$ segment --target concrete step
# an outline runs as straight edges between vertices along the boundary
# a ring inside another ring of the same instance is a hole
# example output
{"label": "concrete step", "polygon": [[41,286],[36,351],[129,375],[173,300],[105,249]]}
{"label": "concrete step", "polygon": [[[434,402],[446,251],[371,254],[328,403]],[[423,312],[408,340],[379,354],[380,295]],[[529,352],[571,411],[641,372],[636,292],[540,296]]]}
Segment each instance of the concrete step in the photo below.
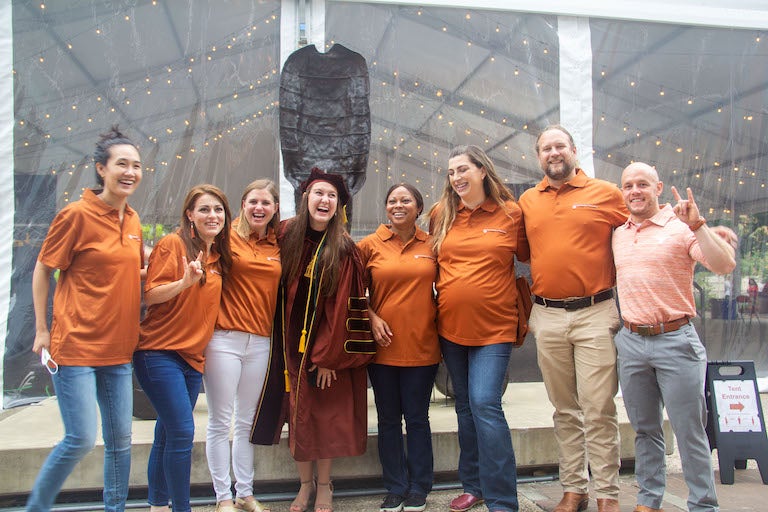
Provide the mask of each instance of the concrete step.
{"label": "concrete step", "polygon": [[[39,469],[52,448],[63,437],[63,429],[55,396],[39,403],[8,411],[0,419],[0,495],[23,494],[29,492]],[[541,382],[510,383],[504,396],[503,406],[510,428],[520,473],[543,468],[556,468],[558,459],[552,420],[553,411]],[[457,469],[459,451],[456,418],[452,403],[435,390],[430,410],[436,473],[454,473]],[[376,413],[373,396],[369,389],[368,430],[367,453],[359,457],[338,459],[334,463],[333,476],[338,480],[379,478],[381,473],[377,452]],[[255,446],[255,479],[260,482],[292,482],[296,480],[296,468],[287,446],[287,430],[280,444],[272,447]],[[146,487],[146,471],[155,422],[151,420],[135,420],[133,424],[133,440],[130,485],[137,488]],[[66,481],[64,489],[69,491],[101,489],[103,484],[102,462],[103,446],[99,432],[97,446],[78,466]],[[205,454],[205,436],[207,420],[207,403],[202,393],[195,410],[196,431],[193,451],[191,480],[193,485],[211,485]],[[622,461],[634,459],[634,433],[627,419],[621,398],[616,397],[619,413]],[[667,440],[672,440],[670,426],[665,424]],[[670,452],[673,444],[668,442]]]}

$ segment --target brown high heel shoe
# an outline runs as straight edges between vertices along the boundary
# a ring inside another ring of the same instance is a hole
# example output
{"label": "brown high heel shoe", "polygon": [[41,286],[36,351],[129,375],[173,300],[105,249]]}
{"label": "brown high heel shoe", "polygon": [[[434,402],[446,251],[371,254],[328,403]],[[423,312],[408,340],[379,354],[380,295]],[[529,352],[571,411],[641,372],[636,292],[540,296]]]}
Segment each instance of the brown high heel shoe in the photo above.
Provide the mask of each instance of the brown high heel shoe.
{"label": "brown high heel shoe", "polygon": [[321,487],[327,487],[329,494],[328,499],[328,503],[319,503],[318,500],[321,492],[316,492],[315,507],[315,512],[333,512],[332,500],[333,492],[333,486],[331,481],[324,483],[317,482],[316,485],[318,489]]}
{"label": "brown high heel shoe", "polygon": [[[316,485],[313,479],[306,481],[301,481],[300,483],[301,485],[296,497],[291,504],[289,508],[290,512],[306,512],[309,506],[309,502],[316,491]],[[308,494],[304,500],[299,500],[302,495],[302,489],[303,491],[306,485],[312,487]]]}

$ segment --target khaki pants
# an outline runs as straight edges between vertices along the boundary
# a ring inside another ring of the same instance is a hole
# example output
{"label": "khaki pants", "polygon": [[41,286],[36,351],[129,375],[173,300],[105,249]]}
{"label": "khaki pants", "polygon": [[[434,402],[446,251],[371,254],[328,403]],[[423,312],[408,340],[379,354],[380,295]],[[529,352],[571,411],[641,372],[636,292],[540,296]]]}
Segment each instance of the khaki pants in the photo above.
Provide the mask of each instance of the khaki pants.
{"label": "khaki pants", "polygon": [[614,300],[607,300],[593,306],[573,311],[534,304],[530,319],[531,329],[536,338],[538,361],[549,398],[556,410],[553,416],[556,440],[558,444],[560,480],[565,492],[588,493],[588,465],[592,472],[594,492],[598,498],[617,498],[619,491],[618,474],[620,463],[618,422],[614,398],[618,389],[616,365],[616,351],[613,338],[619,327],[620,321]]}

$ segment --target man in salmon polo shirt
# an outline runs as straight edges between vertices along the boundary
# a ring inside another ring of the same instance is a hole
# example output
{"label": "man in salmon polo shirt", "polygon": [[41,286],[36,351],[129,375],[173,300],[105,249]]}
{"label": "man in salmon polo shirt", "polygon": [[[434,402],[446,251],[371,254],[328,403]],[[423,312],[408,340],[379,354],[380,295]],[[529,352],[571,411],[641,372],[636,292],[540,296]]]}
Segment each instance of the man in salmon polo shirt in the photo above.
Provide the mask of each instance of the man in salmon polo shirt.
{"label": "man in salmon polo shirt", "polygon": [[619,512],[618,498],[620,457],[617,414],[614,399],[618,389],[615,348],[613,338],[621,323],[614,298],[615,274],[611,244],[612,230],[626,222],[627,212],[621,192],[616,185],[587,176],[578,166],[576,148],[571,134],[562,126],[554,125],[544,129],[537,139],[536,150],[540,165],[545,175],[541,182],[524,193],[519,200],[529,244],[534,303],[530,319],[530,328],[536,338],[538,361],[549,398],[555,409],[553,417],[559,453],[559,471],[564,493],[562,499],[552,512],[577,512],[585,510],[589,503],[589,485],[588,466],[591,471],[598,512]]}
{"label": "man in salmon polo shirt", "polygon": [[696,314],[693,292],[693,272],[697,261],[717,274],[728,274],[735,268],[734,249],[714,230],[707,226],[689,187],[686,198],[681,198],[675,187],[671,188],[676,205],[660,207],[658,199],[664,189],[656,170],[644,163],[632,163],[622,173],[622,192],[630,214],[628,221],[614,232],[612,243],[617,274],[617,288],[624,325],[615,337],[620,382],[629,419],[637,434],[635,442],[636,461],[635,470],[639,490],[635,512],[660,512],[665,488],[665,443],[662,428],[662,407],[666,408],[679,447],[684,477],[689,490],[688,510],[694,512],[718,510],[709,444],[705,430],[706,412],[704,385],[707,361],[706,351],[690,321]]}

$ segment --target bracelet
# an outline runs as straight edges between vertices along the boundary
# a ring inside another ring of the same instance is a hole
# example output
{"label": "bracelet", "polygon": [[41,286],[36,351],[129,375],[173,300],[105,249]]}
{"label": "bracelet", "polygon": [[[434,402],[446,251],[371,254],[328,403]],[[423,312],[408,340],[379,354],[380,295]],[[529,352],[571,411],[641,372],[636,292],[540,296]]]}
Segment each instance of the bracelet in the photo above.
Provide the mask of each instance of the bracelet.
{"label": "bracelet", "polygon": [[702,217],[700,217],[694,224],[690,225],[689,226],[690,230],[694,232],[701,228],[705,223],[706,225],[706,219]]}

